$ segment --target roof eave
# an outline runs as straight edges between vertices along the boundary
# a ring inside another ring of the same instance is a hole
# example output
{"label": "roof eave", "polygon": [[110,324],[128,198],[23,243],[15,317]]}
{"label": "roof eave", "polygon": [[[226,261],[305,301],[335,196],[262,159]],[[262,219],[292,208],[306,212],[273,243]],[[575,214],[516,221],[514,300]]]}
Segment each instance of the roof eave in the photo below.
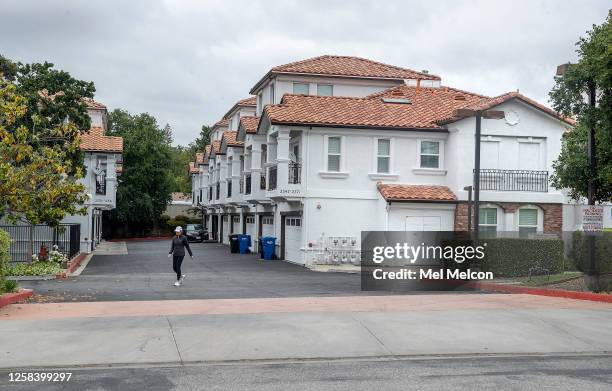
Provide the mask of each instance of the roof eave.
{"label": "roof eave", "polygon": [[444,128],[426,128],[410,127],[388,126],[361,125],[339,124],[318,123],[296,122],[287,122],[270,120],[271,125],[297,126],[318,127],[345,128],[370,129],[381,130],[400,130],[413,131],[436,132],[441,132],[446,133],[449,131]]}

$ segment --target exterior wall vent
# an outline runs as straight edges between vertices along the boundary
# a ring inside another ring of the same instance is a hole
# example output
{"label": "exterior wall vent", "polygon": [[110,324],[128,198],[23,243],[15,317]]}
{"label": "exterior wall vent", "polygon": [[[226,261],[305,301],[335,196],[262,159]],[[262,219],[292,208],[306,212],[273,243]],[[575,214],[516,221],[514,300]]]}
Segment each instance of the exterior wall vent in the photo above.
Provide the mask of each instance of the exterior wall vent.
{"label": "exterior wall vent", "polygon": [[455,95],[454,99],[458,101],[465,101],[466,99],[465,95],[457,94],[459,95]]}

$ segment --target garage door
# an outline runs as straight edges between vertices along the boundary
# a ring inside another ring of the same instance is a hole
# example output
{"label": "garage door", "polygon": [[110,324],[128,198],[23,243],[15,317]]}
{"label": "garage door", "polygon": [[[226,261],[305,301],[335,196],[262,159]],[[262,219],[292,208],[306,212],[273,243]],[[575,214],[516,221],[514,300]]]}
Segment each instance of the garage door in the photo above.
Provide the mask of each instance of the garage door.
{"label": "garage door", "polygon": [[222,243],[228,244],[229,242],[229,237],[228,239],[229,233],[229,215],[228,217],[227,215],[222,217],[223,225],[223,234]]}
{"label": "garage door", "polygon": [[285,254],[285,259],[292,262],[303,264],[301,246],[302,219],[299,217],[285,217],[285,236],[284,240]]}
{"label": "garage door", "polygon": [[405,231],[441,231],[441,216],[407,216],[406,218]]}
{"label": "garage door", "polygon": [[267,236],[275,236],[274,233],[274,227],[273,223],[274,219],[273,216],[262,216],[262,237]]}

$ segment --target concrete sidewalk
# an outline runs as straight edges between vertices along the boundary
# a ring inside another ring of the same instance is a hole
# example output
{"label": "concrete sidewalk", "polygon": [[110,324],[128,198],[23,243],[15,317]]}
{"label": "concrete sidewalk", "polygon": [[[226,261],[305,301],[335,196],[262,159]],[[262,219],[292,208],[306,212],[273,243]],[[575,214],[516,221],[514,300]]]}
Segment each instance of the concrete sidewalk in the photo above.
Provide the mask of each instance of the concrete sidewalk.
{"label": "concrete sidewalk", "polygon": [[[249,360],[318,359],[366,357],[393,357],[431,355],[515,354],[558,353],[599,353],[612,351],[612,308],[610,304],[520,295],[422,295],[416,296],[325,298],[288,298],[260,304],[259,309],[248,301],[241,305],[222,300],[210,301],[130,303],[136,307],[150,307],[150,311],[135,311],[136,316],[106,307],[84,309],[84,305],[101,305],[106,303],[74,303],[82,307],[65,310],[64,315],[49,319],[34,316],[45,306],[52,306],[49,311],[60,311],[57,306],[71,306],[71,304],[41,304],[21,305],[23,313],[19,316],[18,306],[12,306],[0,315],[0,367],[23,368],[37,366],[54,366],[207,362]],[[69,315],[73,310],[82,311],[85,316]]]}

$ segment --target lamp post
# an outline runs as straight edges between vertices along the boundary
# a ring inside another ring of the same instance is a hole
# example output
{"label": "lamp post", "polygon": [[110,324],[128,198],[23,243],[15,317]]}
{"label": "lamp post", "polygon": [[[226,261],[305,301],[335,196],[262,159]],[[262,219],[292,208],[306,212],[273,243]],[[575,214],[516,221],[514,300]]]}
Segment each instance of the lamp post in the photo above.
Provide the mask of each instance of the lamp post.
{"label": "lamp post", "polygon": [[454,111],[454,117],[467,118],[465,117],[475,116],[476,125],[475,130],[475,144],[473,189],[474,193],[474,199],[473,203],[474,207],[474,234],[476,245],[478,242],[479,209],[480,193],[480,154],[481,132],[481,126],[482,118],[489,119],[503,119],[505,115],[504,111],[494,110],[458,109]]}

